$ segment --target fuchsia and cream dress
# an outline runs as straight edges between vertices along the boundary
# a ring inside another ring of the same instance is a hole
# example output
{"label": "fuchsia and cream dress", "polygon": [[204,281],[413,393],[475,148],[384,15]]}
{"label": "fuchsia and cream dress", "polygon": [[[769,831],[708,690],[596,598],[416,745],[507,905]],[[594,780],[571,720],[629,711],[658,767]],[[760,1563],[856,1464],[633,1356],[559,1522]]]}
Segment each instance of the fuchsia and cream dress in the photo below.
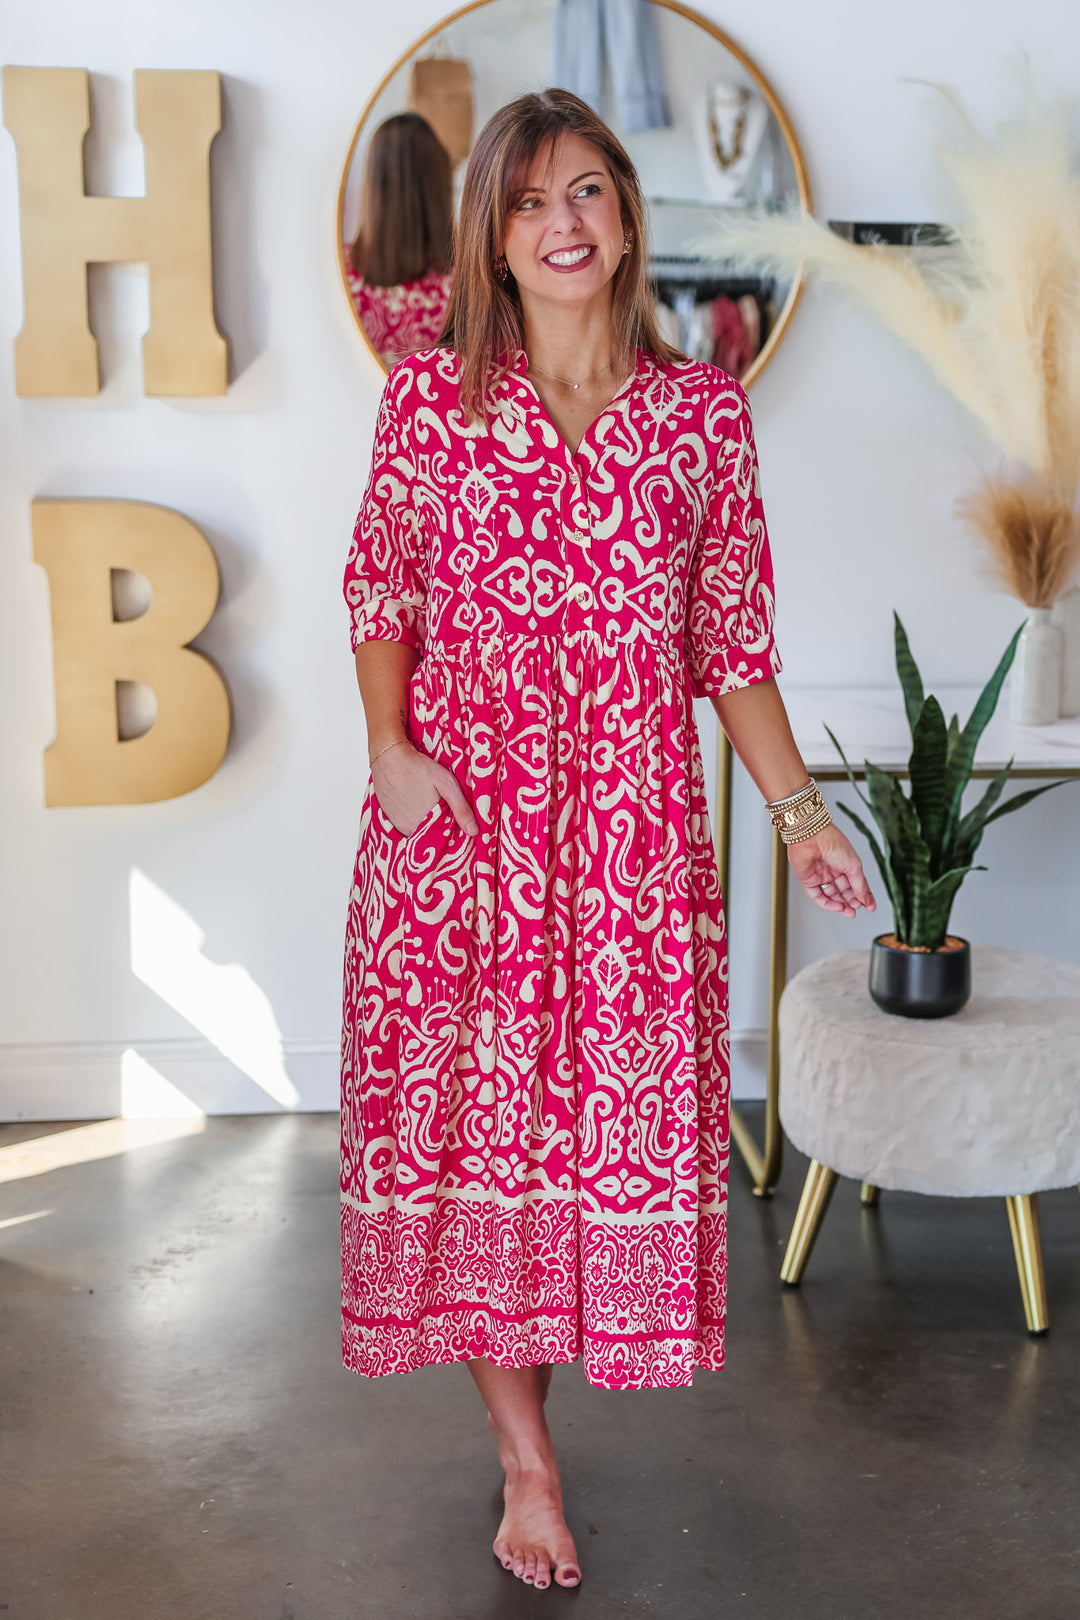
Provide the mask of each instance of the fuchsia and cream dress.
{"label": "fuchsia and cream dress", "polygon": [[372,466],[344,577],[354,647],[367,638],[401,640],[423,654],[409,686],[408,733],[415,746],[453,771],[480,824],[476,836],[464,832],[443,799],[406,835],[384,815],[370,781],[363,802],[346,940],[341,1101],[341,1237],[344,1364],[369,1377],[482,1355],[505,1367],[582,1359],[587,1379],[606,1388],[689,1385],[695,1367],[720,1368],[724,1352],[729,1086],[725,925],[693,701],[776,675],[772,571],[748,401],[738,382],[706,362],[662,363],[641,351],[635,370],[571,453],[528,380],[523,351],[491,389],[490,424],[467,424],[459,405],[459,357],[434,347],[393,367],[380,404]]}
{"label": "fuchsia and cream dress", "polygon": [[428,347],[437,341],[442,330],[451,289],[451,274],[432,269],[416,280],[398,285],[384,286],[367,282],[349,266],[346,273],[353,302],[368,339],[388,367],[414,351]]}

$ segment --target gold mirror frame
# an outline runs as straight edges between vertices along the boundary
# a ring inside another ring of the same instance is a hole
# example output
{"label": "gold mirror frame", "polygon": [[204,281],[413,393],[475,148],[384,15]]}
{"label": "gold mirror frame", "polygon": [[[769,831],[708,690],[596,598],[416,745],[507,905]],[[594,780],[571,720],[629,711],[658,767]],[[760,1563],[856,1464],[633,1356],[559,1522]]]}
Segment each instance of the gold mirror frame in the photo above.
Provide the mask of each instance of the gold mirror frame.
{"label": "gold mirror frame", "polygon": [[[356,125],[343,166],[337,205],[337,252],[341,281],[356,325],[365,344],[384,374],[389,370],[369,338],[350,293],[346,271],[344,225],[346,187],[360,135],[374,107],[387,85],[426,43],[459,18],[496,0],[471,0],[431,26],[397,58],[370,94]],[[806,213],[813,212],[805,160],[789,118],[772,85],[748,54],[714,23],[678,0],[651,0],[655,4],[680,15],[718,41],[752,77],[776,119],[789,150],[796,177],[801,206]],[[805,266],[799,265],[787,297],[764,346],[739,381],[747,389],[771,360],[800,300],[805,277]]]}

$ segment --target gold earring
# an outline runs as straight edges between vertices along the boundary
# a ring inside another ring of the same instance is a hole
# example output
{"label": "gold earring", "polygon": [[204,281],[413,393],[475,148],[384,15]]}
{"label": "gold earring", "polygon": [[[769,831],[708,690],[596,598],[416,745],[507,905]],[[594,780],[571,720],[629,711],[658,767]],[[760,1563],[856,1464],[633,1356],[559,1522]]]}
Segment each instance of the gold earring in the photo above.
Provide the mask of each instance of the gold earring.
{"label": "gold earring", "polygon": [[623,247],[623,255],[626,255],[630,250],[633,244],[633,236],[628,232],[624,232]]}
{"label": "gold earring", "polygon": [[501,283],[505,283],[508,272],[507,262],[504,255],[500,254],[495,262],[494,269],[496,276]]}

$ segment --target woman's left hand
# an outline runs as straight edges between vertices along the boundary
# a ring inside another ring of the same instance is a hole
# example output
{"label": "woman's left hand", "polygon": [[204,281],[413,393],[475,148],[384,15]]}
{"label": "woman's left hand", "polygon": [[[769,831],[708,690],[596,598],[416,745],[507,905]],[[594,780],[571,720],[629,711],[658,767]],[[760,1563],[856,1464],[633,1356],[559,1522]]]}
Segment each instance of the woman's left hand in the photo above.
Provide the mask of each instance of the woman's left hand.
{"label": "woman's left hand", "polygon": [[830,824],[814,837],[788,846],[789,865],[813,902],[828,911],[840,912],[847,917],[854,917],[861,906],[874,912],[876,903],[865,876],[860,858],[844,833],[834,824]]}

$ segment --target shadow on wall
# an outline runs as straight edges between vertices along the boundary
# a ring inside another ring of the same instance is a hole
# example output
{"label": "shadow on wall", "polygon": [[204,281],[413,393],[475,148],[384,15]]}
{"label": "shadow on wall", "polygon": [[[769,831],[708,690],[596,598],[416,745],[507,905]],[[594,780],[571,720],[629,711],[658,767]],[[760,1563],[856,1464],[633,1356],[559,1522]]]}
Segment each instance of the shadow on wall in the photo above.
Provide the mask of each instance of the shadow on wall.
{"label": "shadow on wall", "polygon": [[223,766],[235,769],[242,759],[244,792],[251,796],[269,783],[285,756],[286,707],[252,666],[252,652],[280,609],[279,593],[269,577],[256,542],[261,529],[258,511],[245,499],[247,522],[230,525],[230,534],[217,524],[201,519],[198,524],[214,551],[220,574],[220,592],[215,612],[206,628],[189,645],[206,655],[222,671],[229,691],[231,720],[229,741]]}
{"label": "shadow on wall", "polygon": [[210,151],[214,302],[217,325],[230,341],[230,386],[267,347],[269,326],[269,287],[256,268],[253,216],[256,160],[264,133],[260,92],[253,86],[235,78],[222,75],[222,128]]}

